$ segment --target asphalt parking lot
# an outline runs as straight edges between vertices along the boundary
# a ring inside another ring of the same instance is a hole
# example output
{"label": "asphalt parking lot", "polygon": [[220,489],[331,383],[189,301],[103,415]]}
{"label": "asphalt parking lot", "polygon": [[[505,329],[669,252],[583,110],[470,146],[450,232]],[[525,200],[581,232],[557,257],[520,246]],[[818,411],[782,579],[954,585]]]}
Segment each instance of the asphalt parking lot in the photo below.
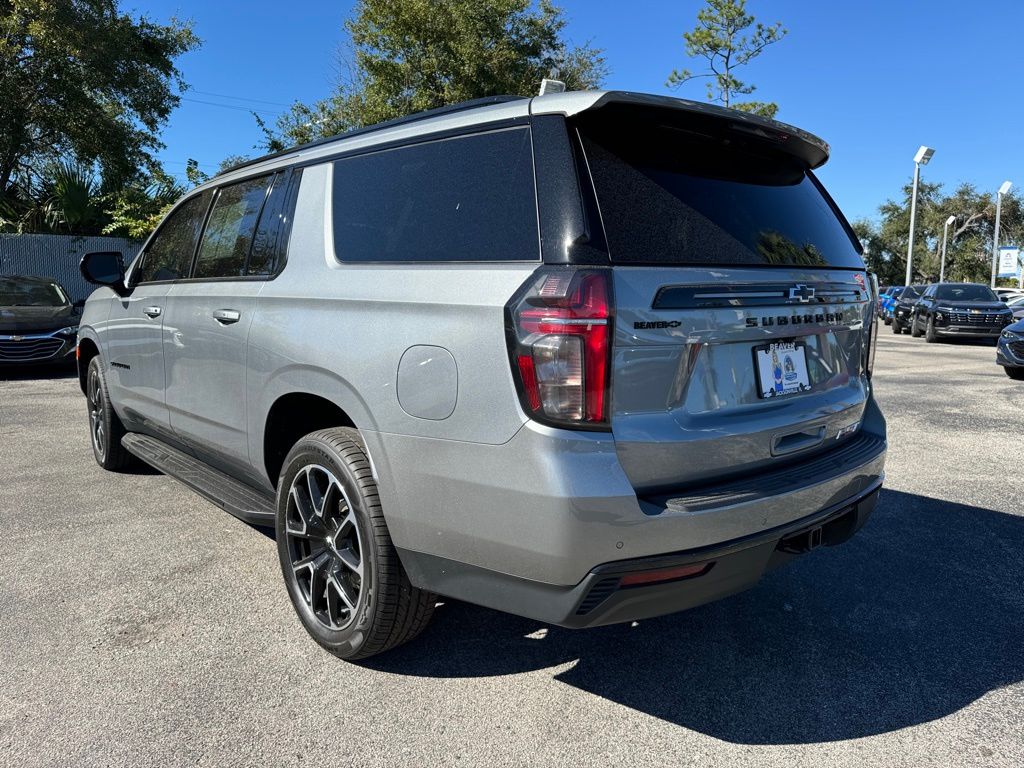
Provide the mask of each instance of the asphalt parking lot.
{"label": "asphalt parking lot", "polygon": [[1024,383],[1009,380],[995,364],[991,346],[938,344],[892,335],[886,327],[880,337],[875,382],[891,435],[887,484],[875,516],[857,538],[842,547],[817,551],[765,579],[756,589],[713,605],[634,625],[573,632],[459,603],[444,604],[421,640],[360,666],[339,661],[308,640],[285,597],[273,539],[225,514],[167,477],[156,474],[112,475],[97,468],[90,453],[83,400],[73,377],[0,377],[0,679],[0,766],[285,765],[696,765],[875,766],[1024,765],[1024,484],[1021,467]]}

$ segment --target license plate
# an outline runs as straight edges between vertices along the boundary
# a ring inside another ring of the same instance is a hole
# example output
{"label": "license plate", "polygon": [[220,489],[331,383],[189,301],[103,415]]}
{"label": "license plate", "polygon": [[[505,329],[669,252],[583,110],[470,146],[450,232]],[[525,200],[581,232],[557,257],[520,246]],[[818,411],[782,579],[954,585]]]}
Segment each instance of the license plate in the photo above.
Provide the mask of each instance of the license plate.
{"label": "license plate", "polygon": [[778,397],[810,390],[810,383],[806,360],[805,346],[802,342],[790,341],[780,341],[754,347],[755,368],[758,386],[758,395],[762,398]]}

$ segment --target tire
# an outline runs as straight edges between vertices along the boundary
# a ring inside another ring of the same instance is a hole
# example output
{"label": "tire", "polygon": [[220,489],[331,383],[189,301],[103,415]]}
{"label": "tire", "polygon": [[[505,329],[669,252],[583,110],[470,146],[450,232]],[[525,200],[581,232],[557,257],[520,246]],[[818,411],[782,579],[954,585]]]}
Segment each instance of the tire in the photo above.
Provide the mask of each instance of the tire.
{"label": "tire", "polygon": [[111,471],[120,471],[135,465],[135,458],[121,445],[121,439],[126,433],[125,428],[111,405],[101,357],[97,355],[90,360],[87,370],[86,381],[87,411],[89,416],[90,434],[90,441],[96,461],[102,468]]}
{"label": "tire", "polygon": [[902,332],[902,328],[897,320],[894,318],[892,322],[892,332],[897,335],[900,335]]}
{"label": "tire", "polygon": [[928,343],[934,343],[939,340],[935,330],[933,317],[928,317],[925,333],[925,341]]}
{"label": "tire", "polygon": [[1007,376],[1013,380],[1024,381],[1024,367],[1004,367],[1004,370]]}
{"label": "tire", "polygon": [[910,333],[913,338],[920,338],[922,334],[918,327],[918,317],[915,315],[910,318]]}
{"label": "tire", "polygon": [[433,613],[437,596],[412,586],[391,541],[365,449],[357,429],[333,428],[314,432],[299,440],[286,457],[277,492],[276,537],[280,562],[289,597],[302,624],[317,643],[336,656],[352,661],[383,653],[412,639],[425,628]]}

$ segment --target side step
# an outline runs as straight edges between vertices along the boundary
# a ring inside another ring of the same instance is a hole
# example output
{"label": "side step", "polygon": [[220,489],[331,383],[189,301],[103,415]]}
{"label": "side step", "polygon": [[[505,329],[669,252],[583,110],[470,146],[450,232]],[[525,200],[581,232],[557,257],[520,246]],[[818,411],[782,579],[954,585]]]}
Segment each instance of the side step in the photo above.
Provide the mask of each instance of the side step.
{"label": "side step", "polygon": [[271,527],[275,525],[276,514],[274,498],[232,478],[195,458],[155,438],[135,433],[128,433],[122,439],[122,444],[126,450],[149,465],[181,482],[227,512],[249,524]]}

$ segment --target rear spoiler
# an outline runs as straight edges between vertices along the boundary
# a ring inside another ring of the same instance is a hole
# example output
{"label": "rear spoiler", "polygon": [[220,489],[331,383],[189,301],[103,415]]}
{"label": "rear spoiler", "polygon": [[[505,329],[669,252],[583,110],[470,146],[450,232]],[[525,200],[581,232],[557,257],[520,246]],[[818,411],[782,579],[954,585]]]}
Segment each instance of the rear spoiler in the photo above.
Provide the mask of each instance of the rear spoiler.
{"label": "rear spoiler", "polygon": [[596,110],[611,104],[618,104],[677,111],[721,122],[724,130],[740,132],[748,138],[752,136],[770,143],[780,151],[799,159],[812,169],[820,167],[829,159],[829,145],[817,136],[790,125],[744,112],[715,105],[670,97],[619,91],[577,91],[549,94],[532,98],[530,106],[531,115],[560,114],[569,117]]}

